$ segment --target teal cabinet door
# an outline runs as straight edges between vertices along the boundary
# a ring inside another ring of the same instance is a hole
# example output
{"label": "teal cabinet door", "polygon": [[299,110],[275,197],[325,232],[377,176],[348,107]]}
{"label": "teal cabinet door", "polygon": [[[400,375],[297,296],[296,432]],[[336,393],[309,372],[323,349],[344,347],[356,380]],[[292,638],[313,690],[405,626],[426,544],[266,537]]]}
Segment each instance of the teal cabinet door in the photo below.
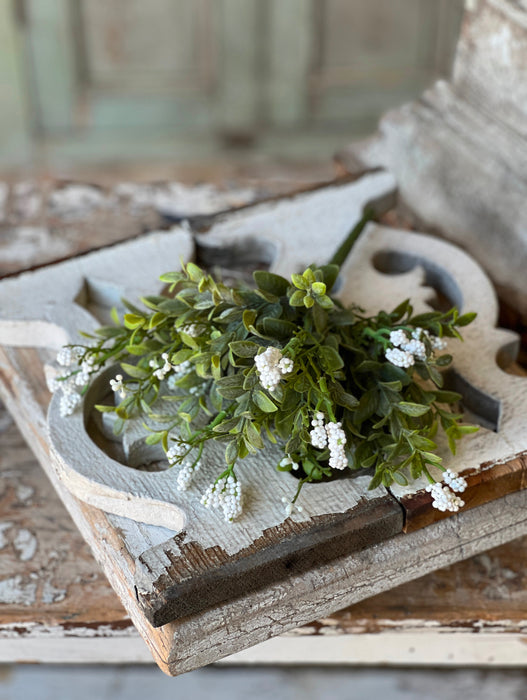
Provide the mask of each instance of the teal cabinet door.
{"label": "teal cabinet door", "polygon": [[[17,36],[19,59],[24,66],[22,92],[30,97],[29,121],[31,137],[50,155],[61,154],[71,158],[209,157],[230,145],[251,146],[281,154],[303,154],[341,144],[347,138],[372,130],[381,112],[418,94],[426,84],[449,69],[460,24],[463,0],[147,0],[11,0],[19,20],[12,25]],[[7,59],[0,57],[0,72]],[[0,0],[3,9],[10,0]]]}

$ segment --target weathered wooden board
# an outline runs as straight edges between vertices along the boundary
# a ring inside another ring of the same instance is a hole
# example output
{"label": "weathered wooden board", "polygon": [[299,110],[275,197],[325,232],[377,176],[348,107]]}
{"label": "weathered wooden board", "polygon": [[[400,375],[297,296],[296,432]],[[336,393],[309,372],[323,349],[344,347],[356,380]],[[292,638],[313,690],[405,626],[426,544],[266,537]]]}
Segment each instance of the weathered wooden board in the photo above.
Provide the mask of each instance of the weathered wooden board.
{"label": "weathered wooden board", "polygon": [[[5,409],[0,405],[0,517],[2,537],[0,549],[0,662],[109,663],[152,662],[152,657],[54,490]],[[468,665],[474,664],[517,665],[526,663],[527,605],[526,537],[398,587],[224,660],[233,663],[427,664]]]}
{"label": "weathered wooden board", "polygon": [[[367,491],[368,477],[308,486],[302,496],[303,510],[286,517],[281,497],[289,501],[297,490],[295,477],[269,470],[265,493],[259,488],[258,475],[263,461],[278,463],[280,454],[270,447],[266,454],[244,460],[238,474],[252,502],[249,511],[240,521],[226,527],[220,515],[205,509],[199,502],[199,494],[177,491],[177,470],[152,473],[131,469],[104,454],[86,426],[94,403],[99,403],[115,370],[109,370],[96,379],[85,400],[84,409],[67,420],[61,417],[57,396],[51,403],[49,417],[50,434],[56,470],[69,489],[82,499],[105,510],[182,533],[179,537],[141,556],[136,573],[137,593],[149,620],[157,626],[276,581],[397,533],[401,527],[401,511],[382,488],[374,492]],[[35,345],[35,323],[43,346],[50,347],[76,341],[78,328],[92,329],[98,320],[86,318],[86,303],[79,309],[80,286],[98,309],[118,304],[121,295],[134,301],[144,290],[145,276],[154,281],[161,273],[160,262],[188,257],[188,240],[183,230],[162,234],[156,234],[128,244],[5,281],[0,292],[1,298],[19,300],[3,312],[0,335],[5,344]],[[250,226],[270,229],[278,219],[286,230],[293,229],[284,245],[280,260],[294,270],[299,257],[297,251],[303,238],[315,240],[323,213],[329,230],[328,244],[320,254],[327,258],[337,248],[365,207],[394,201],[391,177],[379,173],[357,182],[262,206],[247,215]],[[200,470],[197,487],[202,491],[223,459],[223,450],[214,446],[204,452],[203,462],[209,471]],[[151,448],[150,462],[155,459],[158,448]]]}
{"label": "weathered wooden board", "polygon": [[[164,528],[147,526],[116,515],[106,515],[78,503],[62,491],[61,495],[75,512],[79,525],[106,566],[108,574],[122,596],[135,621],[164,665],[172,672],[182,672],[313,618],[321,611],[328,611],[416,575],[420,562],[416,560],[402,571],[392,556],[397,549],[408,559],[408,544],[430,543],[430,555],[421,559],[425,571],[484,547],[523,533],[524,522],[514,510],[505,512],[490,505],[483,520],[469,513],[455,520],[461,530],[457,533],[451,522],[439,523],[427,529],[425,539],[408,535],[402,540],[396,536],[381,553],[375,546],[339,558],[339,567],[328,562],[303,573],[293,572],[285,582],[264,581],[260,588],[247,591],[243,599],[221,602],[197,615],[190,615],[157,631],[148,626],[137,605],[134,575],[135,559],[142,555],[142,576],[147,566],[151,569],[148,586],[161,579],[166,570],[167,552],[178,550],[181,544],[167,542],[171,533]],[[35,446],[47,467],[45,432],[42,412],[47,398],[44,393],[40,406],[35,401],[39,379],[35,375],[40,363],[33,351],[5,348],[2,354],[3,367],[7,401],[28,436],[33,430],[39,437]],[[247,224],[254,212],[258,225],[245,226],[254,235],[260,233],[262,241],[271,234],[264,228],[261,207],[244,213],[242,223]],[[364,582],[368,556],[377,557],[378,574],[373,568],[371,588]],[[273,212],[272,222],[280,211],[279,202],[264,206]],[[294,199],[291,203],[297,217],[303,210]],[[515,494],[506,498],[522,503],[523,494]],[[179,647],[174,648],[171,640],[176,633]],[[268,612],[286,611],[270,619]],[[9,328],[16,341],[16,323]],[[324,581],[323,591],[319,588],[320,576]],[[347,222],[343,235],[347,233],[351,224]],[[490,517],[490,529],[485,517]],[[489,539],[481,540],[486,533]],[[470,541],[475,549],[470,551]]]}
{"label": "weathered wooden board", "polygon": [[488,272],[503,299],[525,319],[527,315],[527,286],[525,282],[527,208],[525,175],[527,166],[527,8],[524,3],[511,0],[474,0],[467,3],[453,74],[449,82],[440,81],[424,93],[419,100],[387,113],[381,120],[378,133],[370,138],[350,144],[339,153],[338,160],[351,172],[373,167],[385,167],[395,175],[404,202],[429,227],[468,250]]}
{"label": "weathered wooden board", "polygon": [[[13,348],[0,350],[1,391],[8,407],[86,540],[160,667],[168,673],[175,675],[211,662],[317,618],[324,618],[334,611],[437,569],[527,534],[526,491],[520,491],[486,505],[437,523],[417,532],[398,535],[385,542],[341,558],[337,563],[323,567],[318,573],[292,577],[288,584],[274,585],[228,604],[223,604],[199,616],[186,618],[155,629],[148,624],[137,603],[134,585],[135,556],[152,546],[156,539],[166,539],[168,532],[105,513],[76,499],[64,488],[50,464],[45,422],[46,405],[49,399],[41,366],[46,357],[34,350]],[[268,609],[278,603],[289,610],[289,624],[268,614]]]}

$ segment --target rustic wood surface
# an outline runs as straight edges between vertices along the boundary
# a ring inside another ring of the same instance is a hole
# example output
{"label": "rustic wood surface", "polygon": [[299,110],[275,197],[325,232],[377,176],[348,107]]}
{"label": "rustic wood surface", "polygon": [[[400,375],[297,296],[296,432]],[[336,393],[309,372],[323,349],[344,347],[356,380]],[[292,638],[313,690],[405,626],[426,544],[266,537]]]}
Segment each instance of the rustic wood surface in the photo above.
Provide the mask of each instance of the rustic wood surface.
{"label": "rustic wood surface", "polygon": [[[205,615],[203,621],[211,647],[221,644],[221,649],[205,649],[193,646],[187,635],[197,633],[194,625],[169,625],[160,630],[153,630],[138,616],[128,574],[128,581],[115,572],[115,565],[132,568],[132,563],[120,550],[118,543],[110,534],[118,528],[126,529],[127,523],[121,519],[103,514],[79,503],[62,491],[62,495],[70,510],[75,511],[76,518],[86,536],[93,542],[97,541],[97,556],[105,563],[107,571],[114,585],[120,592],[137,624],[163,667],[173,673],[180,672],[234,650],[254,641],[262,631],[250,629],[252,619],[246,629],[241,627],[235,644],[218,636],[218,620]],[[426,570],[467,555],[466,545],[478,551],[515,534],[522,534],[523,523],[513,524],[507,514],[497,509],[489,509],[489,514],[495,521],[491,531],[472,517],[459,517],[460,528],[453,539],[454,531],[440,523],[429,529],[429,538],[425,546],[429,547],[424,564],[416,559],[414,550],[420,538],[407,537],[405,543],[396,543],[393,552],[378,552],[383,565],[371,566],[372,562],[368,561],[372,579],[371,587],[367,590],[361,589],[342,595],[342,583],[331,601],[325,600],[316,605],[311,601],[298,612],[297,622],[307,621],[318,613],[324,614],[336,605],[359,599],[385,587],[386,560],[392,561],[393,578],[390,586]],[[13,394],[18,393],[31,402],[38,395],[42,412],[48,397],[42,375],[38,375],[38,354],[30,350],[3,352],[1,366]],[[25,423],[26,435],[45,462],[47,445],[43,436],[43,413],[33,426]],[[236,609],[227,606],[221,610],[222,624],[241,625]],[[17,376],[31,377],[32,391],[28,394],[12,380]],[[517,494],[506,499],[512,512],[523,503],[522,494]],[[297,599],[302,589],[308,599],[310,591],[296,581],[298,587],[293,596],[281,594],[284,601]],[[266,636],[280,631],[283,626],[271,622],[265,631]],[[400,572],[397,562],[406,555],[410,562],[405,572]],[[178,636],[178,649],[173,648],[173,634]],[[367,563],[361,555],[352,564]],[[255,596],[260,605],[270,598]],[[353,574],[347,577],[347,585],[354,580]],[[16,408],[8,395],[7,399],[16,413]],[[23,422],[23,416],[19,412],[18,419]],[[373,551],[371,555],[374,560],[377,555]]]}
{"label": "rustic wood surface", "polygon": [[[145,661],[151,658],[146,648],[143,653],[139,635],[52,486],[6,410],[0,408],[0,520],[2,524],[0,567],[0,661],[118,662]],[[512,659],[517,664],[521,658],[516,652],[522,649],[527,663],[527,648],[521,641],[527,634],[527,571],[524,564],[527,553],[527,536],[368,599],[267,643],[267,647],[255,647],[245,661],[278,662],[292,661],[331,662],[350,663],[433,663],[504,663]],[[448,647],[441,658],[440,640]],[[368,659],[359,654],[366,644]],[[282,639],[288,643],[286,648],[276,646]]]}
{"label": "rustic wood surface", "polygon": [[425,92],[419,100],[388,112],[381,121],[377,135],[342,149],[338,157],[341,164],[350,172],[368,167],[385,167],[396,176],[403,200],[424,224],[468,250],[485,268],[496,285],[501,296],[525,323],[527,315],[527,288],[525,284],[525,261],[527,257],[525,179],[527,159],[526,103],[527,29],[527,9],[524,3],[511,0],[475,0],[465,4],[465,14],[452,77],[448,82],[441,81]]}

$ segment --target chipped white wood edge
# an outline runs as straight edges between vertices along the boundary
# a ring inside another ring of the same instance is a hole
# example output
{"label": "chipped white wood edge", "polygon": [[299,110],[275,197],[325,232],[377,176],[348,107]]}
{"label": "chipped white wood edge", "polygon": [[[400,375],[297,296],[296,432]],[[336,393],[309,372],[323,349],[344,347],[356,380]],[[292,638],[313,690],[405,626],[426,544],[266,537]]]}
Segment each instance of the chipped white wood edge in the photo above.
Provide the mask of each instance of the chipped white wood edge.
{"label": "chipped white wood edge", "polygon": [[[492,667],[525,667],[527,663],[526,637],[525,633],[487,631],[477,634],[461,629],[455,631],[440,627],[429,631],[418,628],[378,634],[334,634],[302,635],[301,630],[270,639],[218,661],[218,665],[270,665],[387,666],[430,666],[453,667],[479,666]],[[46,628],[44,635],[28,629],[23,637],[0,634],[0,663],[115,664],[134,663],[153,664],[152,654],[133,627],[127,635],[95,636],[76,632],[67,637],[59,630]]]}
{"label": "chipped white wood edge", "polygon": [[121,245],[86,254],[65,262],[3,280],[0,286],[0,343],[5,346],[47,347],[57,349],[68,343],[83,342],[78,331],[93,332],[101,323],[89,310],[92,306],[98,307],[99,313],[108,314],[112,306],[120,306],[122,297],[137,303],[142,295],[158,293],[164,286],[157,278],[169,268],[179,268],[180,259],[185,261],[192,258],[194,250],[192,238],[186,227],[176,226],[169,231],[159,231]]}
{"label": "chipped white wood edge", "polygon": [[480,262],[500,289],[500,296],[525,317],[527,313],[527,289],[525,282],[527,203],[525,196],[525,174],[527,165],[526,94],[525,66],[527,61],[527,7],[511,0],[481,0],[466,9],[452,76],[449,82],[440,81],[424,92],[420,99],[390,111],[380,121],[378,132],[373,136],[344,147],[337,157],[350,172],[375,167],[386,168],[395,175],[403,201],[427,226],[441,231],[444,236],[460,244]]}

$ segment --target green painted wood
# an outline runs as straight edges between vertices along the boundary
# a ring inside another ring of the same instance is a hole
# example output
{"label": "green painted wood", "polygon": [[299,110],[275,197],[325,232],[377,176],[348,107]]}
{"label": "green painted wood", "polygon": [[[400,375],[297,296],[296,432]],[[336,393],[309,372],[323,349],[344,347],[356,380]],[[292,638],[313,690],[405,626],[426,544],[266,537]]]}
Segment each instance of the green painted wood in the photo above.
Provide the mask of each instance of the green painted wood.
{"label": "green painted wood", "polygon": [[267,46],[268,60],[267,103],[267,112],[270,122],[277,126],[297,126],[306,122],[310,111],[309,98],[309,76],[313,51],[316,42],[315,9],[313,2],[302,0],[269,0],[268,6],[269,18],[269,32]]}
{"label": "green painted wood", "polygon": [[263,28],[259,25],[261,5],[257,0],[221,0],[219,4],[219,29],[221,40],[217,89],[219,98],[217,113],[218,123],[221,129],[228,133],[240,130],[248,130],[255,127],[259,119],[258,108],[258,95],[260,91],[258,83],[258,38]]}
{"label": "green painted wood", "polygon": [[4,165],[23,163],[29,158],[31,150],[30,121],[24,77],[23,52],[19,34],[20,27],[17,23],[13,4],[7,0],[0,0],[0,143],[0,158]]}
{"label": "green painted wood", "polygon": [[77,65],[75,49],[75,39],[72,29],[72,14],[73,4],[67,0],[26,0],[27,38],[34,92],[33,96],[36,107],[37,126],[42,133],[49,134],[62,130],[70,129],[74,124],[75,95]]}

